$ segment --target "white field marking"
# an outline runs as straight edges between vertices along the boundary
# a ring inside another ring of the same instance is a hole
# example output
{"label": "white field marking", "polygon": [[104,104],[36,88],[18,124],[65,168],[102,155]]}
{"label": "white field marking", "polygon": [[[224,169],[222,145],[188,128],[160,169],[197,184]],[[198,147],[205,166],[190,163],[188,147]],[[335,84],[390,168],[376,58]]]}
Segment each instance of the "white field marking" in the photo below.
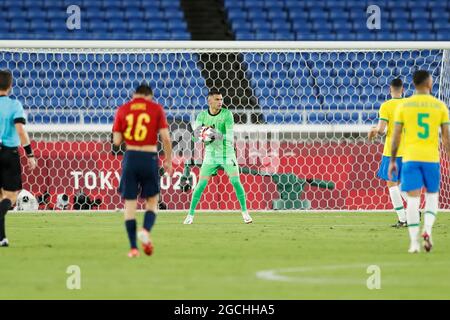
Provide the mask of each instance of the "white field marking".
{"label": "white field marking", "polygon": [[[256,277],[263,280],[295,283],[312,284],[342,284],[365,285],[367,277],[366,270],[368,266],[375,263],[369,263],[363,264],[336,265],[312,266],[286,268],[267,270],[260,271],[256,273]],[[358,269],[361,268],[361,279],[357,279],[356,277],[342,277],[338,275],[325,277],[321,276],[293,276],[283,275],[283,273],[297,273],[304,274],[313,271],[330,271],[344,269]],[[388,266],[410,266],[410,263],[376,263],[382,268]]]}

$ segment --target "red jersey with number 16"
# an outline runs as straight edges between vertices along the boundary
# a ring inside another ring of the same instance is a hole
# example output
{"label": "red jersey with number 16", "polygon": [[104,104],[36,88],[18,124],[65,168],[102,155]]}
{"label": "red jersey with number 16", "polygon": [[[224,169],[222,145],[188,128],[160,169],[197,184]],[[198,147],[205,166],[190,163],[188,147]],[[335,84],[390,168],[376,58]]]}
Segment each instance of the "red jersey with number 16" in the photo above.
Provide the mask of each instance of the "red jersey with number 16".
{"label": "red jersey with number 16", "polygon": [[160,129],[164,128],[168,128],[166,117],[162,106],[154,102],[141,98],[136,98],[119,107],[115,117],[113,128],[113,132],[121,132],[127,145],[143,146],[144,145],[157,145],[157,136]]}

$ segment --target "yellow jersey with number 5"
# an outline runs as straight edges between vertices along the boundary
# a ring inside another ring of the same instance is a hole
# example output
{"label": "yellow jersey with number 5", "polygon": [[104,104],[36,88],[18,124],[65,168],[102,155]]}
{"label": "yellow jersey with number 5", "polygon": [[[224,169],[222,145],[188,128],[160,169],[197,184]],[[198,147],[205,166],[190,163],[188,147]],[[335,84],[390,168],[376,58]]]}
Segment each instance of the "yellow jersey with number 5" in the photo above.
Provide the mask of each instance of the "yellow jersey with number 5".
{"label": "yellow jersey with number 5", "polygon": [[[394,131],[395,123],[395,112],[401,104],[404,98],[393,98],[383,103],[380,107],[379,114],[379,120],[383,120],[387,122],[387,128],[385,142],[383,152],[383,156],[391,157],[391,150],[392,136]],[[397,157],[402,157],[403,153],[403,147],[404,143],[401,142],[397,153]]]}
{"label": "yellow jersey with number 5", "polygon": [[403,162],[411,161],[426,162],[439,162],[439,131],[442,124],[449,123],[449,112],[445,103],[429,94],[416,94],[408,98],[404,98],[403,102],[396,112],[395,118],[395,122],[403,124],[404,128],[402,135],[406,135],[403,140],[404,145],[403,156]]}

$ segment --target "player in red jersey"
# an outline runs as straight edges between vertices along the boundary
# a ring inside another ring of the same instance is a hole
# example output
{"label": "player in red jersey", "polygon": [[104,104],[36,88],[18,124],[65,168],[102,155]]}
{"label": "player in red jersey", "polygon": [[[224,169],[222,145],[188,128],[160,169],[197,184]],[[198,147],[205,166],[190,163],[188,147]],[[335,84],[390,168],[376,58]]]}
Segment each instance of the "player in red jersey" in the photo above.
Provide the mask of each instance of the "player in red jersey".
{"label": "player in red jersey", "polygon": [[[143,84],[136,89],[133,99],[119,108],[116,114],[113,127],[113,144],[119,147],[124,140],[126,144],[126,151],[122,161],[122,173],[119,190],[125,201],[125,224],[131,248],[128,257],[139,257],[136,241],[138,237],[142,244],[145,253],[150,256],[154,250],[149,234],[155,221],[158,204],[158,198],[160,189],[157,147],[157,137],[159,132],[162,141],[165,157],[163,164],[165,170],[170,176],[172,172],[172,146],[166,117],[162,106],[152,101],[154,91],[148,86]],[[138,194],[146,201],[143,227],[136,236],[136,211]]]}

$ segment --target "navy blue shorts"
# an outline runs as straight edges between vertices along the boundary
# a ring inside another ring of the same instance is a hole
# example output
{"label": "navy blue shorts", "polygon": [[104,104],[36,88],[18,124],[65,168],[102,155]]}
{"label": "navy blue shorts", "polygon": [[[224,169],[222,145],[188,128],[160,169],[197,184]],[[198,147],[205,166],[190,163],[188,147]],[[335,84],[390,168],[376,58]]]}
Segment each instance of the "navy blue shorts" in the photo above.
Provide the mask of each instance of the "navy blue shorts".
{"label": "navy blue shorts", "polygon": [[122,161],[122,174],[119,189],[119,191],[124,199],[129,200],[136,200],[139,193],[141,198],[146,198],[156,196],[160,191],[160,182],[158,161],[158,157],[157,153],[136,151],[132,150],[133,151],[126,151]]}
{"label": "navy blue shorts", "polygon": [[389,179],[388,174],[388,170],[391,157],[385,156],[383,156],[380,165],[379,169],[377,173],[377,176],[383,180],[388,181],[394,182],[398,182],[400,177],[401,177],[402,167],[402,157],[397,157],[396,160],[397,168],[397,172],[393,175],[392,179]]}

